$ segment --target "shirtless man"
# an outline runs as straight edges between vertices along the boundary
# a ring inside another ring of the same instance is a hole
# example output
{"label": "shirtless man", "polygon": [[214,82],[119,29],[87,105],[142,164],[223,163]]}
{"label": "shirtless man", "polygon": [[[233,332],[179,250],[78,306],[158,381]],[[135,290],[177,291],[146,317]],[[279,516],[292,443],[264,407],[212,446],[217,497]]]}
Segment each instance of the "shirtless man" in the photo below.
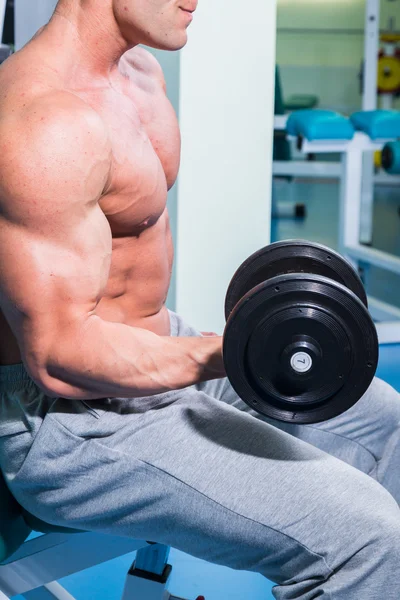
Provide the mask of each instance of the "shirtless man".
{"label": "shirtless man", "polygon": [[220,337],[203,337],[164,307],[174,255],[166,207],[167,192],[178,174],[180,143],[177,121],[165,94],[165,83],[158,63],[139,44],[173,51],[184,46],[196,0],[60,0],[51,22],[0,69],[0,301],[2,310],[0,340],[0,465],[12,493],[27,510],[49,523],[152,540],[216,563],[260,573],[277,583],[275,598],[373,599],[398,600],[400,577],[399,396],[385,383],[376,380],[360,403],[343,416],[317,427],[275,426],[254,414],[234,393],[225,377]]}

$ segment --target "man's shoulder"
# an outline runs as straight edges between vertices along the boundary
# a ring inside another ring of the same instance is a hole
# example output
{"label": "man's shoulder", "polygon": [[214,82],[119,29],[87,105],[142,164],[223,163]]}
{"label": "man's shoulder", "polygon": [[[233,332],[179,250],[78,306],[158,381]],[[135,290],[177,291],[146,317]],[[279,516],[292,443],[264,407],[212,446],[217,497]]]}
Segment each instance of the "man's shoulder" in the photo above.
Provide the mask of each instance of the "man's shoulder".
{"label": "man's shoulder", "polygon": [[85,130],[93,135],[104,135],[105,127],[100,115],[86,102],[74,94],[66,90],[51,88],[42,83],[25,81],[25,85],[21,85],[16,81],[6,89],[0,98],[0,129],[3,137],[10,133],[16,139],[23,135],[27,142],[32,135],[40,137],[48,135],[56,135],[61,138]]}
{"label": "man's shoulder", "polygon": [[38,194],[37,189],[44,185],[49,187],[55,178],[67,180],[75,177],[78,171],[83,175],[95,168],[100,161],[104,166],[103,172],[107,172],[110,153],[107,129],[99,115],[84,101],[72,94],[61,90],[39,90],[27,87],[24,96],[17,94],[11,111],[9,105],[4,111],[0,100],[0,177],[2,184],[2,205],[11,198],[27,199],[27,192],[33,197]]}

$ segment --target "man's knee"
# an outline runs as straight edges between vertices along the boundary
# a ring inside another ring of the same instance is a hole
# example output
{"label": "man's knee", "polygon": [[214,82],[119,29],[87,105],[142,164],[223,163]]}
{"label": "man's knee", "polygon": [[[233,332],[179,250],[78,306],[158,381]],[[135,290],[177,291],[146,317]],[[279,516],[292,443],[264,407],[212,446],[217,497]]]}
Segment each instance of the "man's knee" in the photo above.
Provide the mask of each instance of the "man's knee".
{"label": "man's knee", "polygon": [[332,489],[333,499],[326,508],[326,516],[323,526],[316,521],[313,527],[307,528],[310,534],[303,537],[303,544],[296,553],[297,563],[293,565],[293,555],[290,568],[297,570],[296,581],[293,584],[293,574],[284,569],[279,564],[280,576],[275,580],[280,584],[275,591],[276,597],[283,600],[289,597],[358,598],[379,598],[382,594],[387,598],[397,598],[400,585],[400,572],[398,568],[400,561],[400,510],[391,496],[377,483],[363,475],[356,475],[353,482],[348,478],[348,491],[341,485]]}
{"label": "man's knee", "polygon": [[395,519],[390,519],[390,518],[379,520],[377,527],[376,540],[375,544],[385,561],[389,561],[396,569],[398,579],[400,584],[400,572],[398,568],[400,564],[400,515]]}
{"label": "man's knee", "polygon": [[374,414],[374,424],[382,429],[386,431],[398,429],[400,425],[400,394],[391,386],[382,380],[375,378],[370,387],[364,396],[360,401],[370,412],[371,418]]}
{"label": "man's knee", "polygon": [[355,494],[354,499],[350,506],[345,506],[343,518],[348,527],[348,540],[355,539],[359,552],[366,551],[372,560],[380,561],[384,559],[394,565],[400,564],[400,510],[398,504],[389,492],[381,485],[369,478],[365,483],[364,489],[359,494],[354,487]]}
{"label": "man's knee", "polygon": [[348,485],[352,490],[350,501],[348,495],[343,494],[342,500],[336,504],[337,514],[333,517],[327,515],[325,535],[331,528],[331,534],[328,533],[325,548],[322,553],[330,572],[323,583],[315,586],[322,597],[359,598],[379,598],[382,594],[387,598],[397,598],[400,584],[400,572],[398,568],[400,561],[400,510],[393,498],[384,488],[368,477],[361,476],[360,480]]}

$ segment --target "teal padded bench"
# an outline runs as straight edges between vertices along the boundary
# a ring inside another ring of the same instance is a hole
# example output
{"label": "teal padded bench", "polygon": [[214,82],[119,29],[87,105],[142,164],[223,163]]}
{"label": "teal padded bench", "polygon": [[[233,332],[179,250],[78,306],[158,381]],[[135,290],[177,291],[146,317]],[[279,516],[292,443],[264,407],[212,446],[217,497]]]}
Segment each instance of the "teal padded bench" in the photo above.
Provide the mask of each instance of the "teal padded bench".
{"label": "teal padded bench", "polygon": [[300,110],[290,115],[287,124],[287,132],[289,136],[302,137],[310,141],[323,140],[352,140],[355,134],[354,127],[349,119],[333,111],[318,109],[316,110]]}
{"label": "teal padded bench", "polygon": [[[167,563],[170,547],[141,540],[136,540],[54,526],[44,522],[25,511],[12,496],[0,471],[0,600],[8,599],[20,594],[27,600],[75,600],[57,581],[70,575],[132,552],[136,552],[135,560],[126,577],[122,600],[180,600],[169,593],[166,589],[172,568]],[[32,530],[44,534],[31,538]]]}
{"label": "teal padded bench", "polygon": [[400,112],[380,110],[372,111],[362,111],[355,113],[348,118],[336,112],[327,110],[302,110],[290,115],[287,124],[287,131],[288,135],[305,138],[309,141],[326,140],[352,140],[357,132],[365,133],[372,141],[400,138]]}
{"label": "teal padded bench", "polygon": [[400,138],[400,111],[378,110],[372,111],[361,111],[353,114],[350,119],[355,129],[364,133],[373,140],[384,139]]}

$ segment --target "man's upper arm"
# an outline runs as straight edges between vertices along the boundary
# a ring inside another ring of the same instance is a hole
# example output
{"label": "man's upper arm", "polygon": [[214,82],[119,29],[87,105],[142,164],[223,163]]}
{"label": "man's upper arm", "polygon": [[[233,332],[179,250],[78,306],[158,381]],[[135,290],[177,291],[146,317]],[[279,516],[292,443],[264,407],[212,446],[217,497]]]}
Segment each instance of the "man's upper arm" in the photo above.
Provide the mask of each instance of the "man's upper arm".
{"label": "man's upper arm", "polygon": [[54,339],[61,336],[66,329],[84,321],[95,308],[107,281],[111,251],[111,234],[107,221],[98,204],[109,173],[110,152],[107,137],[97,114],[75,97],[62,93],[34,102],[20,115],[1,118],[0,126],[0,305],[16,336],[26,365],[33,376],[39,378]]}

